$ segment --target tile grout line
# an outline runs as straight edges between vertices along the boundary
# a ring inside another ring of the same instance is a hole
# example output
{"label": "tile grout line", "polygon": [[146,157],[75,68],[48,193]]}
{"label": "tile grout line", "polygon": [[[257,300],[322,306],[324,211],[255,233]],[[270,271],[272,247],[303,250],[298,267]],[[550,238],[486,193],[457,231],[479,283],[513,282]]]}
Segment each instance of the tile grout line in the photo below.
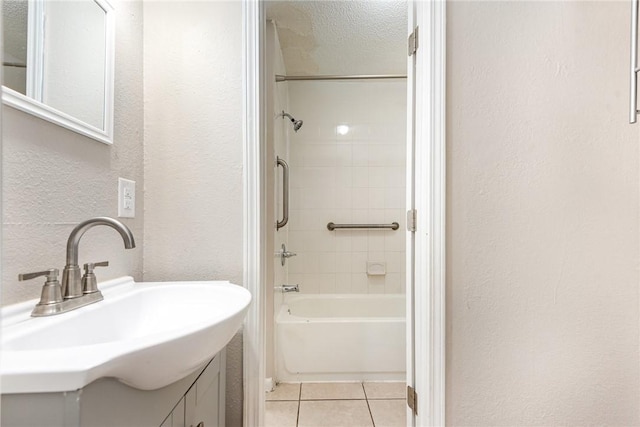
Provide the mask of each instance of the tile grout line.
{"label": "tile grout line", "polygon": [[375,423],[372,412],[370,407],[369,402],[367,395],[365,386],[363,381],[361,384],[365,398],[365,399],[370,416],[372,423],[373,427],[375,427]]}
{"label": "tile grout line", "polygon": [[299,425],[300,410],[301,402],[301,397],[302,383],[300,383],[299,386],[298,407],[297,405],[296,427],[300,426]]}
{"label": "tile grout line", "polygon": [[[367,400],[364,398],[334,398],[330,397],[328,398],[316,398],[301,400],[307,402],[307,401],[311,402],[326,401],[356,401]],[[390,400],[388,399],[371,399],[374,400]],[[393,400],[402,400],[398,398]],[[294,400],[289,400],[292,401],[296,401]]]}

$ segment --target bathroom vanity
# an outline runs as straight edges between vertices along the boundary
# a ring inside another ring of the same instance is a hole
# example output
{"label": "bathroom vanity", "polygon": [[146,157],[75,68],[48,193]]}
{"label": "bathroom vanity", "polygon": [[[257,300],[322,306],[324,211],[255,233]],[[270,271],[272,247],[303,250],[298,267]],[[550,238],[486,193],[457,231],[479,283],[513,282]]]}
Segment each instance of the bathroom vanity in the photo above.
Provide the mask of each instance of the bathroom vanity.
{"label": "bathroom vanity", "polygon": [[223,349],[205,367],[174,383],[156,390],[145,391],[130,387],[113,378],[102,378],[79,390],[68,392],[9,394],[2,395],[1,422],[2,426],[95,427],[115,426],[120,427],[179,427],[202,427],[225,426],[225,350]]}
{"label": "bathroom vanity", "polygon": [[225,357],[227,344],[240,328],[251,299],[249,291],[225,281],[175,282],[151,282],[137,283],[129,276],[99,284],[105,300],[60,314],[38,317],[31,316],[36,299],[0,309],[2,324],[0,378],[2,382],[1,422],[3,426],[94,427],[176,427],[181,426],[198,427],[224,426],[225,410]]}

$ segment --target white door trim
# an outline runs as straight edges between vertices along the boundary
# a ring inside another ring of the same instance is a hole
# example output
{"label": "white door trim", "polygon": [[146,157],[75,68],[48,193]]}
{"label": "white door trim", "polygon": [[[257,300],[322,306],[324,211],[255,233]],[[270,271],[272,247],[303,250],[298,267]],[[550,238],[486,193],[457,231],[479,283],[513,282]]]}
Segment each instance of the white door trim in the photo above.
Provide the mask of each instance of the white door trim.
{"label": "white door trim", "polygon": [[415,205],[417,211],[417,230],[415,234],[415,288],[414,292],[415,338],[415,386],[418,397],[418,413],[416,419],[416,426],[441,426],[445,424],[445,287],[445,247],[446,165],[445,126],[446,0],[414,1],[415,21],[420,29],[420,40],[416,60],[415,93]]}
{"label": "white door trim", "polygon": [[[415,161],[416,183],[415,205],[418,212],[418,230],[415,234],[416,247],[415,332],[415,360],[423,363],[416,364],[415,385],[418,395],[418,414],[415,425],[422,426],[444,425],[445,417],[445,162],[445,34],[446,0],[419,1],[411,0],[415,7],[415,17],[421,32],[420,46],[416,59],[416,116],[425,120],[416,120],[416,157]],[[254,296],[244,326],[243,364],[244,390],[244,427],[260,426],[264,424],[265,328],[265,260],[264,235],[266,228],[264,216],[264,152],[260,144],[264,139],[262,125],[264,118],[264,80],[262,65],[264,34],[263,3],[259,0],[243,0],[243,78],[244,82],[243,127],[244,166],[243,171],[243,199],[244,285]]]}
{"label": "white door trim", "polygon": [[264,320],[266,303],[265,286],[265,218],[264,187],[266,180],[264,176],[264,150],[260,141],[265,141],[262,126],[265,112],[264,103],[264,80],[261,57],[263,55],[264,29],[263,9],[260,0],[243,0],[242,16],[243,20],[243,85],[244,89],[243,110],[243,259],[244,266],[243,284],[250,292],[253,298],[244,323],[243,338],[243,426],[248,427],[264,426],[265,333],[265,324]]}

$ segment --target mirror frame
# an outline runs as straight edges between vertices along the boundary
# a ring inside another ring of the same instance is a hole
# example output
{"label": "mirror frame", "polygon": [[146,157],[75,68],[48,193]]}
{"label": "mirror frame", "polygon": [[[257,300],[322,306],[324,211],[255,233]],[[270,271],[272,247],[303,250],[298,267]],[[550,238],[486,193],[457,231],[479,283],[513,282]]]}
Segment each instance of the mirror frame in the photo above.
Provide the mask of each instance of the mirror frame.
{"label": "mirror frame", "polygon": [[[115,11],[109,0],[92,0],[105,11],[105,30],[106,34],[105,59],[105,89],[103,130],[80,120],[68,114],[53,108],[43,103],[2,85],[2,100],[4,104],[93,139],[106,144],[113,144],[114,112],[114,86],[115,75],[114,71],[115,43]],[[42,0],[29,0],[29,42],[30,46],[37,47],[32,44],[37,42],[34,32],[39,33],[42,11]],[[28,61],[33,61],[32,53],[30,53]],[[37,22],[36,26],[32,25]]]}

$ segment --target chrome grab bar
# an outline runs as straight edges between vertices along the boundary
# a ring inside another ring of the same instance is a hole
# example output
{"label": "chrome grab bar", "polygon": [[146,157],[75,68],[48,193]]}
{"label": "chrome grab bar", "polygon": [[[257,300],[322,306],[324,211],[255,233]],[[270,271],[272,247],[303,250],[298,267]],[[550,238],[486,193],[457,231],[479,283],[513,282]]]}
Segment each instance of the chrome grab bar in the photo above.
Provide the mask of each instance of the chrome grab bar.
{"label": "chrome grab bar", "polygon": [[327,225],[328,230],[332,231],[336,229],[389,229],[396,230],[400,227],[398,222],[394,222],[390,224],[336,224],[330,221]]}
{"label": "chrome grab bar", "polygon": [[277,157],[277,166],[281,166],[283,169],[283,216],[282,220],[277,222],[277,230],[283,227],[288,223],[289,211],[289,167],[287,163],[281,158]]}
{"label": "chrome grab bar", "polygon": [[637,105],[637,75],[639,70],[638,65],[638,16],[639,0],[632,0],[631,27],[630,77],[630,102],[629,121],[631,124],[636,123],[638,110]]}

